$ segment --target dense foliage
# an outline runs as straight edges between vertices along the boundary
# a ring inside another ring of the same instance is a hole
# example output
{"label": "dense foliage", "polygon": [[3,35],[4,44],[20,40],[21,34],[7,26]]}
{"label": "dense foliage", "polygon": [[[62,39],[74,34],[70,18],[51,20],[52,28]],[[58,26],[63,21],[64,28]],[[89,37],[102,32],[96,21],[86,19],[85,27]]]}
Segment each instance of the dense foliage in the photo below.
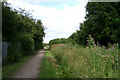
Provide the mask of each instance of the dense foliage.
{"label": "dense foliage", "polygon": [[103,3],[105,2],[101,3],[97,2],[92,3],[94,2],[88,2],[86,6],[86,14],[85,18],[86,20],[82,23],[80,25],[80,31],[79,29],[76,33],[77,35],[72,39],[74,40],[79,44],[81,44],[86,45],[87,43],[87,38],[90,33],[94,38],[97,41],[95,42],[100,42],[100,44],[107,46],[109,42],[110,43],[112,44],[115,43],[120,43],[120,36],[119,38],[120,32],[120,2],[116,3],[118,2],[110,3],[111,2]]}
{"label": "dense foliage", "polygon": [[14,9],[11,7],[9,6],[11,5],[6,2],[3,2],[2,5],[2,26],[3,26],[2,30],[3,28],[2,32],[3,30],[2,36],[3,34],[2,39],[2,41],[5,41],[9,43],[7,59],[6,63],[10,63],[17,62],[23,57],[21,56],[25,56],[31,54],[32,54],[35,49],[42,49],[43,47],[43,38],[45,34],[44,31],[44,26],[42,24],[41,20],[39,20],[33,19],[33,18],[30,12],[20,8],[19,10]]}

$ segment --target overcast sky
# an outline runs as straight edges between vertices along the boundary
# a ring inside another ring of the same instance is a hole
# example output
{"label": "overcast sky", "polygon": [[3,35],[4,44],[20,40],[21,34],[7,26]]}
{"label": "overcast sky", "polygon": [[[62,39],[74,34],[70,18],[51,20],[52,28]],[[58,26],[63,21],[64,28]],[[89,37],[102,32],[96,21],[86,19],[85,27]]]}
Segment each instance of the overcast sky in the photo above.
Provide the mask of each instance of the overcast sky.
{"label": "overcast sky", "polygon": [[24,9],[28,11],[28,10],[35,11],[31,14],[33,14],[33,18],[38,19],[40,19],[45,27],[48,28],[45,31],[46,34],[44,40],[45,44],[46,43],[50,42],[48,41],[56,38],[67,38],[74,32],[79,29],[79,24],[85,20],[84,18],[85,16],[85,5],[87,4],[88,0],[7,0],[9,4],[10,2],[12,6],[12,7],[17,9],[20,8]]}

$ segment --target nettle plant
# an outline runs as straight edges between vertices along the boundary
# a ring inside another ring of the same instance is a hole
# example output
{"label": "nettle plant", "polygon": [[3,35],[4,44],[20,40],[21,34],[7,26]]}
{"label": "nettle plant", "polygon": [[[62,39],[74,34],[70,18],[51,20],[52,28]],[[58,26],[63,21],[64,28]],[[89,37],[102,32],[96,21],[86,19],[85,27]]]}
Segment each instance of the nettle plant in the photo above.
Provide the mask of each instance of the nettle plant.
{"label": "nettle plant", "polygon": [[[102,76],[108,78],[118,77],[118,57],[119,49],[119,45],[118,43],[114,44],[113,45],[109,43],[109,45],[108,43],[109,48],[107,48],[104,46],[100,47],[102,46],[99,46],[98,41],[96,46],[95,42],[94,37],[93,39],[89,33],[87,40],[88,38],[87,43],[88,41],[87,45],[88,45],[87,49],[89,48],[88,52],[90,56],[90,67],[89,65],[90,72],[92,76],[93,77],[97,77]],[[101,75],[102,74],[104,75]]]}

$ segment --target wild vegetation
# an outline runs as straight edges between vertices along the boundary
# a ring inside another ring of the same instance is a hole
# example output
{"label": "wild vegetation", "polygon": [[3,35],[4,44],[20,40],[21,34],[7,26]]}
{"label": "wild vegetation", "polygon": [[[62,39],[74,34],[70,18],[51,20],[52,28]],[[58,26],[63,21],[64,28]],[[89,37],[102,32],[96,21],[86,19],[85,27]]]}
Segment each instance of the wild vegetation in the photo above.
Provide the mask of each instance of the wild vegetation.
{"label": "wild vegetation", "polygon": [[34,50],[42,49],[43,47],[43,37],[45,36],[44,29],[45,29],[43,25],[42,24],[41,20],[39,20],[33,19],[32,15],[29,11],[25,11],[25,10],[20,8],[19,10],[13,9],[14,8],[10,7],[10,4],[6,2],[2,2],[2,30],[3,28],[2,33],[2,41],[4,41],[8,43],[8,50],[7,57],[5,61],[3,61],[3,65],[14,63],[18,62],[23,56],[27,56],[31,54],[33,54]]}
{"label": "wild vegetation", "polygon": [[[119,5],[120,7],[120,2],[112,2],[114,3],[106,2],[108,3],[100,2],[88,2],[86,5],[86,13],[85,20],[82,24],[81,22],[80,25],[79,29],[66,39],[59,41],[58,39],[51,40],[50,43],[50,44],[53,43],[51,44],[57,43],[55,44],[62,43],[70,43],[82,45],[87,45],[87,38],[90,33],[95,40],[95,43],[99,42],[99,44],[104,45],[107,47],[108,45],[108,43],[114,44],[115,43],[120,43],[120,36],[119,38],[120,32],[120,9]],[[63,41],[65,42],[62,42]]]}
{"label": "wild vegetation", "polygon": [[67,44],[63,45],[59,45],[55,46],[56,45],[51,46],[51,50],[50,50],[56,59],[58,64],[59,65],[62,67],[58,67],[61,69],[63,77],[68,78],[118,78],[118,57],[119,49],[118,44],[111,45],[110,44],[108,49],[104,46],[99,46],[99,44],[96,45],[93,38],[89,35],[88,44],[88,46],[87,47],[83,47],[78,45]]}
{"label": "wild vegetation", "polygon": [[88,2],[86,6],[86,12],[85,21],[82,23],[80,23],[80,28],[70,36],[63,42],[62,41],[64,40],[60,39],[54,39],[49,42],[50,46],[50,50],[53,54],[57,61],[58,65],[62,66],[60,68],[64,77],[68,78],[118,78],[118,72],[119,68],[118,61],[118,57],[120,50],[120,44],[119,46],[120,40],[120,36],[119,38],[120,32],[120,6],[120,2],[116,3],[111,3],[109,2],[105,3],[93,2],[95,3],[89,2]]}
{"label": "wild vegetation", "polygon": [[[110,3],[88,2],[86,6],[86,13],[85,20],[82,24],[81,22],[79,29],[66,39],[64,38],[51,40],[49,43],[50,47],[50,52],[46,52],[40,69],[42,73],[40,74],[39,78],[47,77],[48,78],[52,77],[61,78],[59,77],[66,78],[117,78],[118,76],[118,69],[119,67],[118,62],[118,58],[120,50],[119,46],[120,40],[120,36],[119,38],[120,32],[120,2],[116,3]],[[4,76],[8,76],[11,71],[18,69],[16,68],[22,64],[17,62],[20,62],[22,58],[34,53],[34,50],[42,49],[47,44],[43,44],[43,37],[45,36],[44,29],[45,29],[41,21],[42,20],[37,20],[33,18],[30,12],[23,9],[16,10],[9,6],[11,5],[6,2],[2,2],[2,21],[3,31],[2,41],[4,41],[8,43],[8,52],[7,57],[5,61],[3,61],[3,70],[6,72],[2,75]],[[18,65],[16,64],[14,65],[13,63],[18,63]],[[13,65],[12,68],[8,66]],[[50,74],[48,74],[52,72],[54,75]],[[5,69],[10,68],[7,70]]]}

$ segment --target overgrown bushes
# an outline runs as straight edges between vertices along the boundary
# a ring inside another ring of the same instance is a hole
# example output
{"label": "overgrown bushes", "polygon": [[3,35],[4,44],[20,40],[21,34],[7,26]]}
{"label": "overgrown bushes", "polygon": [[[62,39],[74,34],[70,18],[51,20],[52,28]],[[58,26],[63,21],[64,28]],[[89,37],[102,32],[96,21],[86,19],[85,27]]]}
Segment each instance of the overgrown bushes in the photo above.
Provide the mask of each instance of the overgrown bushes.
{"label": "overgrown bushes", "polygon": [[42,42],[38,40],[36,41],[35,42],[35,49],[37,50],[45,48],[44,47],[43,42]]}
{"label": "overgrown bushes", "polygon": [[42,24],[41,20],[36,20],[32,18],[31,13],[28,12],[30,11],[25,11],[24,9],[20,9],[18,10],[14,9],[11,7],[9,6],[11,5],[6,2],[2,2],[2,14],[3,14],[2,18],[2,22],[3,28],[2,33],[3,31],[2,41],[4,41],[10,43],[8,48],[8,49],[7,53],[8,52],[6,61],[3,61],[3,65],[7,64],[10,63],[8,64],[14,63],[20,61],[20,60],[23,56],[27,56],[34,53],[32,52],[37,49],[42,49],[43,47],[43,38],[45,35],[44,30],[44,26]]}
{"label": "overgrown bushes", "polygon": [[72,45],[59,45],[55,47],[51,48],[51,51],[56,58],[56,59],[58,62],[58,63],[61,67],[62,75],[63,73],[64,77],[69,78],[67,77],[72,78],[118,78],[118,57],[119,49],[118,44],[111,45],[110,44],[108,49],[104,46],[99,46],[99,44],[97,45],[94,43],[94,39],[90,36],[89,35],[88,42],[89,43],[88,46],[85,48],[78,45],[70,46]]}
{"label": "overgrown bushes", "polygon": [[34,49],[34,39],[32,37],[28,36],[27,36],[21,40],[20,44],[21,50],[23,54],[23,56],[25,56],[33,53]]}
{"label": "overgrown bushes", "polygon": [[8,48],[8,52],[7,57],[5,61],[5,63],[3,63],[3,65],[8,64],[15,63],[13,62],[18,62],[21,58],[23,54],[21,52],[18,46],[18,44],[10,44]]}

